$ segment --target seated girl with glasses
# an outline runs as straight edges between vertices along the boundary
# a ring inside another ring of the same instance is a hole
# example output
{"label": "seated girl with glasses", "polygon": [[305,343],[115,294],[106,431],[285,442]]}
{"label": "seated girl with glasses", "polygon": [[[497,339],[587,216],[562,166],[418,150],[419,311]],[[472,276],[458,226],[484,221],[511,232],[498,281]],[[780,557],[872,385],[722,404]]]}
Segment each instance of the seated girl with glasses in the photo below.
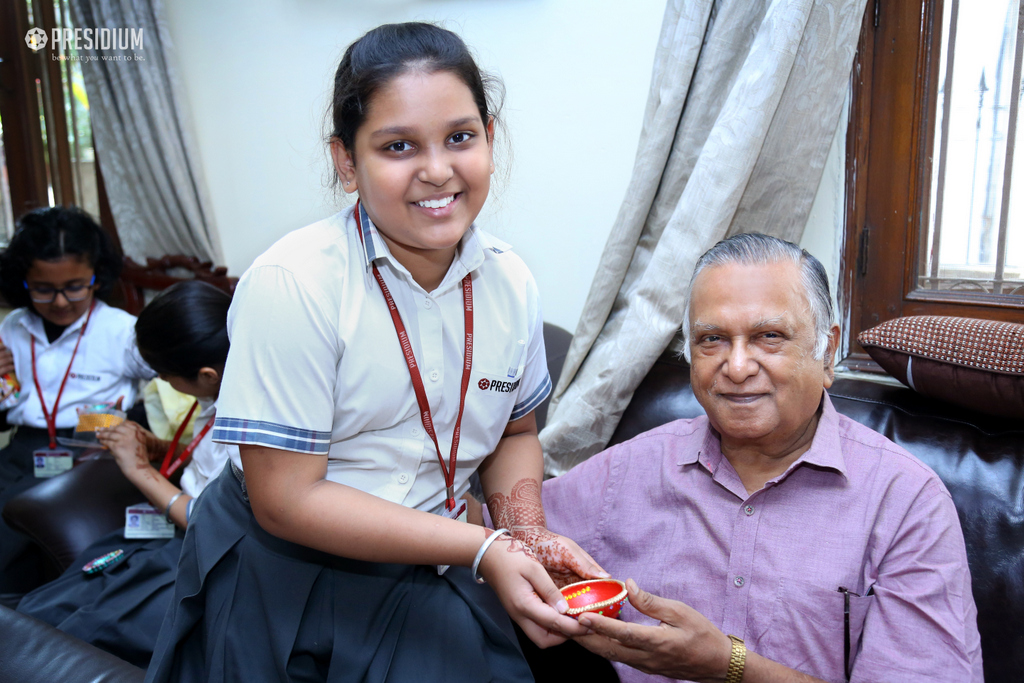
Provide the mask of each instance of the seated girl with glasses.
{"label": "seated girl with glasses", "polygon": [[[165,442],[131,420],[97,432],[99,440],[107,446],[124,475],[177,530],[169,539],[152,533],[140,538],[121,527],[92,543],[59,578],[30,592],[19,603],[18,610],[52,625],[138,666],[147,667],[163,619],[172,598],[184,533],[197,497],[219,474],[238,447],[214,442],[210,436],[222,374],[229,348],[227,318],[231,296],[210,284],[190,279],[165,289],[141,312],[135,326],[139,350],[143,358],[176,390],[195,397],[196,420],[191,438]],[[90,575],[82,570],[90,562],[106,556],[113,557],[110,565]],[[169,480],[180,469],[179,486]]]}
{"label": "seated girl with glasses", "polygon": [[[121,260],[106,234],[86,212],[72,206],[38,209],[21,216],[9,246],[0,253],[0,291],[9,305],[17,307],[0,324],[0,374],[21,384],[15,392],[8,380],[0,410],[2,428],[17,427],[7,447],[0,451],[0,507],[16,495],[70,464],[55,438],[72,435],[78,420],[77,408],[120,401],[126,407],[134,404],[138,395],[137,380],[155,376],[135,349],[134,316],[103,303],[120,274]],[[36,587],[42,572],[42,556],[26,537],[0,522],[0,601],[13,602],[17,595]]]}

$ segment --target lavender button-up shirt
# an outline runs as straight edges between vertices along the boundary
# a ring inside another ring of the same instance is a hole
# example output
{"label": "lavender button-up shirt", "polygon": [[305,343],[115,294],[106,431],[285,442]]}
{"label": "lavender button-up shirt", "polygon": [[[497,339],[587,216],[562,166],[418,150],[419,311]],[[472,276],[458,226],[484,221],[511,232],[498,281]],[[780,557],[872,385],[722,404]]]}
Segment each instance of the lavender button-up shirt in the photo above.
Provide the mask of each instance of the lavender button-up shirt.
{"label": "lavender button-up shirt", "polygon": [[[844,681],[844,588],[862,597],[850,596],[852,681],[946,681],[958,683],[983,681],[979,635],[962,532],[950,494],[935,474],[920,461],[879,434],[836,412],[826,393],[812,446],[784,473],[749,495],[731,464],[721,453],[719,439],[705,417],[670,423],[603,452],[542,487],[549,529],[574,539],[617,579],[634,578],[645,591],[690,604],[724,632],[745,639],[748,649],[797,670],[830,681]],[[655,678],[616,663],[623,683]],[[621,618],[640,623],[656,623],[627,606]]]}

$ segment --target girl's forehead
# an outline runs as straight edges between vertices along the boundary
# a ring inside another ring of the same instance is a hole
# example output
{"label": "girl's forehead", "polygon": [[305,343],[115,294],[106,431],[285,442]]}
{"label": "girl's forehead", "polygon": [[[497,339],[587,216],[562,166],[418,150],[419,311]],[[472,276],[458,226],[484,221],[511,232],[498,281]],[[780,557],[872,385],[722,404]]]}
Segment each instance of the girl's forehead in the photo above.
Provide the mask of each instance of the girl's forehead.
{"label": "girl's forehead", "polygon": [[386,134],[395,128],[422,129],[463,121],[469,117],[481,125],[480,113],[470,89],[460,77],[448,71],[427,72],[421,69],[414,69],[398,74],[374,93],[367,108],[367,116],[359,132],[371,135],[382,133]]}
{"label": "girl's forehead", "polygon": [[50,260],[34,259],[26,274],[26,279],[50,282],[58,282],[91,277],[94,273],[94,269],[83,255],[70,255],[58,259]]}

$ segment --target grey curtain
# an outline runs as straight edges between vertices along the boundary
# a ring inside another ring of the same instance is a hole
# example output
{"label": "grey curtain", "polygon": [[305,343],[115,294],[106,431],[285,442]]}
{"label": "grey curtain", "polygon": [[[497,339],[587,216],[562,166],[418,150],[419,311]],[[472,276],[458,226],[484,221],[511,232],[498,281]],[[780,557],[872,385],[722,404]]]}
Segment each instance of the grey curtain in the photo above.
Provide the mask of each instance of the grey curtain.
{"label": "grey curtain", "polygon": [[160,0],[69,0],[75,27],[83,29],[141,29],[142,45],[132,50],[129,42],[114,45],[81,50],[82,70],[89,102],[95,146],[115,223],[126,254],[140,261],[147,256],[183,254],[222,264],[223,256],[187,111],[182,104],[173,51]]}
{"label": "grey curtain", "polygon": [[732,234],[758,231],[799,242],[818,186],[848,85],[866,0],[669,0],[666,7],[632,180],[607,243],[552,401],[548,424],[541,436],[548,474],[558,475],[605,447],[637,386],[680,328],[689,277],[698,256],[716,242]]}

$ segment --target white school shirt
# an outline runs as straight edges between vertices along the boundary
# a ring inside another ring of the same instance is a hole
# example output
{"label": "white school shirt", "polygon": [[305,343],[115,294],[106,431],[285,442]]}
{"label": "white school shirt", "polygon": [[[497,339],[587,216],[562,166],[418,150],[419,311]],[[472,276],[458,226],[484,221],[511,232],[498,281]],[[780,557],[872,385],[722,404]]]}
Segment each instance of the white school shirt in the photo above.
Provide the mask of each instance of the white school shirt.
{"label": "white school shirt", "polygon": [[328,456],[327,478],[409,507],[432,511],[443,503],[446,489],[433,442],[424,430],[409,373],[387,305],[370,266],[376,263],[402,316],[421,373],[442,454],[447,466],[461,389],[464,348],[464,310],[461,279],[473,272],[474,340],[472,370],[462,423],[455,482],[456,496],[468,489],[468,478],[496,446],[508,422],[529,414],[550,392],[538,291],[529,270],[510,247],[473,226],[464,236],[448,273],[434,292],[425,292],[395,258],[363,211],[364,244],[359,238],[352,208],[286,236],[256,260],[239,281],[228,316],[230,347],[218,403],[214,439]]}
{"label": "white school shirt", "polygon": [[[196,447],[189,462],[184,468],[180,481],[182,491],[193,498],[197,497],[210,482],[218,476],[233,454],[237,457],[238,450],[237,446],[215,442],[212,438],[212,434],[208,432]],[[198,435],[203,428],[216,413],[216,400],[200,398],[198,411],[192,433]]]}
{"label": "white school shirt", "polygon": [[[78,421],[77,407],[103,403],[112,403],[122,396],[124,409],[131,407],[138,397],[137,379],[152,379],[156,374],[139,356],[135,339],[135,316],[96,300],[93,312],[74,359],[58,408],[56,423],[58,429],[76,426]],[[51,411],[79,338],[79,332],[86,321],[87,313],[66,328],[57,340],[49,342],[40,316],[27,308],[19,308],[10,313],[0,324],[0,339],[13,352],[16,375],[21,385],[19,399],[12,397],[0,405],[0,409],[8,409],[8,423],[45,429],[47,425],[34,384],[31,353],[31,340],[35,338],[36,366],[47,410]]]}

